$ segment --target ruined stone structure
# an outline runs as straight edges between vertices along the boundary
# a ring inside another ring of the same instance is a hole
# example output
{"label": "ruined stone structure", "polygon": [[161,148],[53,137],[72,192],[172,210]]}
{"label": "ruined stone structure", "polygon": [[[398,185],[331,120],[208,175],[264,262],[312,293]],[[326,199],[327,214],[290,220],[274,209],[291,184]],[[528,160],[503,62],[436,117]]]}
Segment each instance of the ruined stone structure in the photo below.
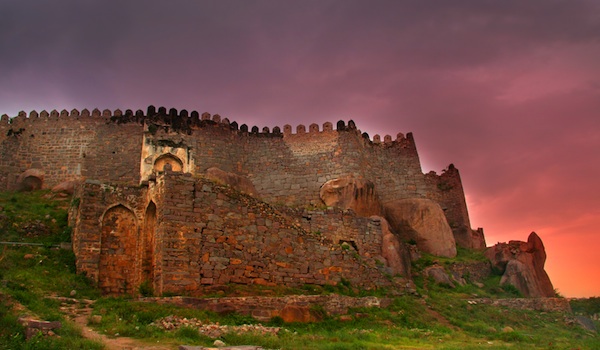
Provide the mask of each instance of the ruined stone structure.
{"label": "ruined stone structure", "polygon": [[[434,244],[427,230],[448,230],[453,245],[479,249],[485,248],[483,231],[471,229],[459,172],[452,164],[440,175],[433,173],[423,174],[412,134],[368,138],[351,122],[317,124],[257,129],[204,113],[150,108],[146,111],[62,111],[21,113],[10,120],[5,114],[0,121],[0,190],[30,187],[50,188],[68,181],[78,182],[70,217],[74,229],[73,242],[78,271],[88,274],[106,294],[136,293],[140,285],[147,282],[157,294],[169,292],[194,294],[206,286],[231,283],[276,285],[333,284],[345,281],[366,288],[384,286],[403,288],[410,282],[409,242],[426,251]],[[393,210],[398,200],[407,207],[418,207],[420,218],[434,211],[439,219],[433,228],[426,220],[407,219]],[[445,249],[446,257],[457,251]]]}

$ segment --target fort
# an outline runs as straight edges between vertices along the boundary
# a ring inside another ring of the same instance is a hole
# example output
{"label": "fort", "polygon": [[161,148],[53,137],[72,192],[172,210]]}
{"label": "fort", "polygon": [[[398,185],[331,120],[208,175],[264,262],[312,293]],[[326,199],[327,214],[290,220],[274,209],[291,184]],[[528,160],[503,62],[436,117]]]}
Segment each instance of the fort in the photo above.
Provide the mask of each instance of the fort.
{"label": "fort", "polygon": [[[142,284],[149,285],[158,296],[167,293],[201,294],[204,289],[229,283],[292,286],[346,283],[369,289],[382,287],[404,290],[411,287],[410,259],[420,251],[450,258],[456,255],[456,246],[472,249],[486,249],[483,231],[471,229],[463,188],[458,170],[451,164],[441,174],[423,173],[412,133],[371,137],[359,131],[353,121],[332,123],[264,128],[237,124],[219,116],[150,106],[146,111],[82,110],[21,113],[13,118],[3,115],[0,121],[0,190],[22,190],[40,188],[71,188],[74,193],[69,218],[73,230],[72,241],[78,272],[86,274],[107,294],[136,294]],[[531,296],[544,296],[533,290]]]}

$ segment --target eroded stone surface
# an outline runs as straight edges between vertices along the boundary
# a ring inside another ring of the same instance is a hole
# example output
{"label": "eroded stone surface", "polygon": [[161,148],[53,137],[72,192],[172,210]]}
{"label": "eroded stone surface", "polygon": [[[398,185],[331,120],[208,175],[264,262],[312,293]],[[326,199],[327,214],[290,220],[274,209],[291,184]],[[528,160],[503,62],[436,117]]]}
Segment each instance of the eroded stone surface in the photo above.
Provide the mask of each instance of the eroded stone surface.
{"label": "eroded stone surface", "polygon": [[382,255],[386,260],[390,270],[390,275],[399,275],[407,277],[410,277],[411,257],[407,247],[399,240],[398,236],[391,231],[388,222],[384,218],[379,217],[381,224],[381,229],[383,237],[382,246]]}
{"label": "eroded stone surface", "polygon": [[75,181],[64,181],[57,185],[53,187],[52,187],[51,191],[57,193],[62,193],[73,194],[75,191],[76,186],[78,186],[79,182]]}
{"label": "eroded stone surface", "polygon": [[224,171],[215,167],[211,167],[206,172],[206,177],[211,180],[215,181],[219,183],[228,185],[237,190],[244,193],[255,196],[257,195],[257,191],[252,183],[248,178],[232,173]]}
{"label": "eroded stone surface", "polygon": [[[78,270],[99,283],[105,293],[135,293],[142,282],[148,281],[159,295],[166,292],[200,295],[204,288],[232,283],[246,284],[300,286],[305,284],[334,285],[345,280],[354,287],[373,288],[396,285],[388,277],[387,266],[379,263],[382,259],[382,244],[381,221],[338,210],[291,212],[282,211],[254,197],[242,194],[233,189],[202,178],[194,178],[182,173],[166,172],[148,187],[107,186],[88,181],[79,189],[81,196],[80,205],[75,209],[88,215],[78,215],[73,242]],[[403,290],[405,285],[401,284],[396,288]]]}
{"label": "eroded stone surface", "polygon": [[42,189],[44,181],[45,173],[42,169],[38,169],[32,168],[34,169],[29,169],[20,174],[17,180],[17,190],[22,191],[30,191]]}
{"label": "eroded stone surface", "polygon": [[393,230],[406,240],[414,240],[419,249],[423,251],[434,255],[446,257],[456,257],[456,246],[453,234],[441,208],[438,204],[431,200],[419,198],[403,199],[389,202],[385,204],[385,215]]}
{"label": "eroded stone surface", "polygon": [[346,176],[325,182],[320,190],[320,198],[328,207],[335,207],[344,210],[351,209],[360,216],[382,215],[382,208],[375,190],[375,185],[370,181],[360,178],[356,178],[352,176]]}
{"label": "eroded stone surface", "polygon": [[427,268],[424,272],[426,276],[432,278],[435,283],[441,285],[445,285],[452,288],[455,288],[455,284],[447,273],[445,272],[443,267],[439,266],[434,266]]}
{"label": "eroded stone surface", "polygon": [[553,286],[544,268],[546,257],[545,249],[542,241],[536,233],[532,232],[529,236],[527,242],[517,241],[511,241],[508,243],[499,243],[494,246],[487,249],[485,253],[492,263],[492,265],[503,273],[501,284],[510,284],[516,287],[524,296],[531,297],[553,297],[555,294]]}

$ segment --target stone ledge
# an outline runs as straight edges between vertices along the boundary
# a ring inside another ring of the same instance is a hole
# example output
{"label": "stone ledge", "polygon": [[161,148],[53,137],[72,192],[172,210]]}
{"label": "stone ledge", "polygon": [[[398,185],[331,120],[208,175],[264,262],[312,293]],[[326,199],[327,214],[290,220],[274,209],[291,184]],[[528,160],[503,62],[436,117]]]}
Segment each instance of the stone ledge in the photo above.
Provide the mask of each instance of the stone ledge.
{"label": "stone ledge", "polygon": [[42,321],[23,317],[18,319],[18,322],[23,326],[27,328],[25,334],[27,341],[33,337],[40,332],[45,336],[51,336],[55,334],[51,330],[62,328],[62,323],[58,321],[51,321],[53,322],[46,321]]}
{"label": "stone ledge", "polygon": [[258,346],[249,346],[245,345],[239,346],[215,347],[214,347],[192,346],[183,345],[179,346],[178,350],[230,350],[261,350],[265,348]]}
{"label": "stone ledge", "polygon": [[470,304],[482,304],[507,307],[517,309],[523,309],[540,311],[551,312],[558,312],[573,313],[568,299],[560,298],[525,298],[503,299],[477,298],[479,299],[472,299],[468,300]]}
{"label": "stone ledge", "polygon": [[[352,297],[333,294],[331,295],[293,295],[282,297],[264,297],[258,296],[240,297],[208,298],[204,299],[187,297],[153,298],[140,298],[139,301],[166,304],[170,304],[222,313],[236,312],[242,314],[251,316],[260,321],[267,321],[274,317],[281,317],[287,322],[308,322],[315,321],[318,315],[312,315],[311,308],[318,305],[329,315],[339,315],[346,314],[349,308],[359,308],[368,307],[385,308],[391,304],[391,299],[374,297]],[[300,315],[303,317],[291,317]]]}

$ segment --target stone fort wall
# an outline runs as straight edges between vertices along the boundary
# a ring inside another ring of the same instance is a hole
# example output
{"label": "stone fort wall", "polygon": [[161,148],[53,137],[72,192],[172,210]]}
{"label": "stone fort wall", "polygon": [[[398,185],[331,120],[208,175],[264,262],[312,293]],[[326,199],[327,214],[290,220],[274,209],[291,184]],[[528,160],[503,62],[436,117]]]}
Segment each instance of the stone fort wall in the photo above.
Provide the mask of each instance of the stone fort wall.
{"label": "stone fort wall", "polygon": [[[303,126],[278,128],[251,128],[205,113],[201,116],[194,112],[158,109],[151,106],[145,114],[141,111],[91,111],[33,112],[28,116],[23,113],[11,119],[4,115],[0,121],[0,189],[13,189],[16,185],[17,177],[28,169],[40,169],[45,173],[44,187],[51,187],[64,181],[90,179],[113,183],[138,184],[148,179],[149,170],[161,155],[173,155],[191,174],[203,174],[208,168],[213,167],[246,176],[251,180],[261,197],[268,202],[292,205],[321,205],[318,194],[321,185],[328,180],[347,175],[363,177],[374,183],[382,202],[400,198],[425,197],[436,199],[444,197],[441,189],[423,176],[413,134],[380,137],[375,135],[372,141],[351,123],[338,122],[336,131],[331,124]],[[469,227],[465,210],[449,211],[457,214],[454,220]],[[464,195],[451,197],[452,202],[464,201]]]}
{"label": "stone fort wall", "polygon": [[[0,118],[0,189],[15,189],[26,172],[36,168],[46,188],[68,181],[78,181],[77,204],[71,212],[78,271],[88,274],[108,294],[135,293],[142,282],[148,281],[158,293],[199,291],[204,286],[229,283],[298,285],[303,284],[334,284],[343,280],[368,288],[393,284],[382,253],[382,230],[377,219],[325,209],[319,195],[320,188],[327,181],[347,176],[361,177],[372,182],[381,203],[406,198],[429,198],[440,204],[457,237],[472,235],[460,175],[452,165],[442,174],[423,174],[412,134],[369,138],[351,122],[317,124],[268,128],[248,127],[218,116],[149,106],[148,111],[54,111]],[[245,177],[256,187],[257,198],[248,197],[204,179],[206,170],[214,167]]]}
{"label": "stone fort wall", "polygon": [[306,284],[327,285],[347,281],[353,285],[369,289],[389,286],[404,287],[407,280],[389,275],[382,253],[382,231],[379,218],[365,218],[334,210],[289,212],[279,210],[266,203],[205,179],[200,179],[178,172],[167,172],[145,186],[113,186],[87,180],[76,195],[80,200],[72,210],[71,216],[76,234],[73,243],[77,258],[77,269],[95,281],[106,294],[134,294],[142,282],[149,281],[157,294],[172,293],[200,294],[205,287],[230,283],[245,284],[299,286]]}
{"label": "stone fort wall", "polygon": [[44,173],[44,186],[49,188],[64,181],[87,179],[96,179],[107,182],[132,183],[139,181],[140,156],[139,151],[142,143],[143,125],[132,123],[119,125],[110,121],[110,116],[79,116],[54,113],[50,115],[31,114],[28,118],[22,115],[9,120],[4,115],[0,121],[0,190],[15,189],[18,176],[28,169],[41,169]]}

